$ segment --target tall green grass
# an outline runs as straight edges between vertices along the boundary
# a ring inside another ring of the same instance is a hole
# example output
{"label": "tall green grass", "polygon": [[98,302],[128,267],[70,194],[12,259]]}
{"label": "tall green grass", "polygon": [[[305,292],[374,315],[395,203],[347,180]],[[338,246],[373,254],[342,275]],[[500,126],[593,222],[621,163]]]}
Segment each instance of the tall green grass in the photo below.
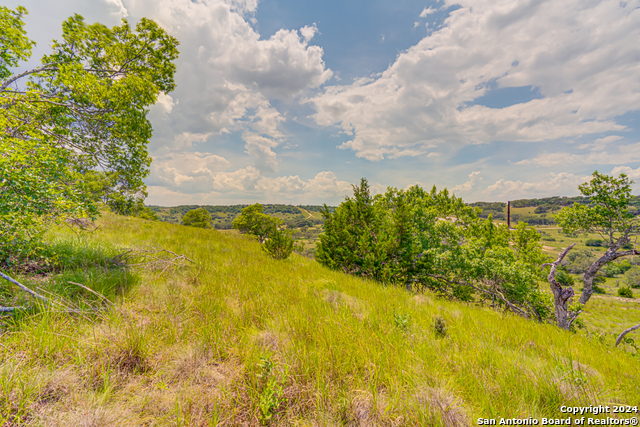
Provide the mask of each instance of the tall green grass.
{"label": "tall green grass", "polygon": [[[109,293],[117,303],[90,317],[71,317],[47,310],[5,321],[2,351],[0,411],[4,420],[41,425],[168,425],[395,425],[471,425],[477,417],[561,417],[560,405],[640,404],[640,360],[625,349],[613,348],[612,339],[573,333],[482,307],[443,300],[429,294],[415,294],[332,271],[296,254],[286,261],[273,260],[249,237],[107,215],[100,222],[101,229],[84,238],[82,245],[99,248],[110,256],[127,248],[154,245],[185,255],[197,262],[196,266],[164,271],[139,269],[126,271],[127,278],[102,275],[99,262],[78,264],[49,281],[60,284],[71,280]],[[77,239],[64,230],[53,231],[51,239]]]}

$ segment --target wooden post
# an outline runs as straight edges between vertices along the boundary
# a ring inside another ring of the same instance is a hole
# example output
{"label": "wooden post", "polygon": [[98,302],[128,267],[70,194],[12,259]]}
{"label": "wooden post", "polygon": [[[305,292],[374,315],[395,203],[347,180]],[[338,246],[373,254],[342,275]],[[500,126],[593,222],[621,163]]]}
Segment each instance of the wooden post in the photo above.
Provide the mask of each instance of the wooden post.
{"label": "wooden post", "polygon": [[508,229],[511,229],[510,220],[510,201],[508,201],[508,207],[507,205],[508,210],[507,215],[507,221]]}

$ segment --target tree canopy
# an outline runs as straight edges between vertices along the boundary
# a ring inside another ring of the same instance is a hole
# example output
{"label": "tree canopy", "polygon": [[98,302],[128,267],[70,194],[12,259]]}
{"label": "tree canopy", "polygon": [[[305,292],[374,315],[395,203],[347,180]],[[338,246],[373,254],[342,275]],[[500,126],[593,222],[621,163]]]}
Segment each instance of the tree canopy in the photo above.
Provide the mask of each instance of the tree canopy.
{"label": "tree canopy", "polygon": [[577,232],[586,233],[594,232],[600,234],[605,241],[606,252],[598,258],[587,268],[583,278],[583,290],[579,300],[580,304],[586,304],[594,291],[593,284],[597,274],[606,264],[618,258],[636,254],[640,254],[636,249],[621,250],[640,235],[640,222],[628,209],[633,196],[631,196],[631,181],[625,174],[621,174],[617,177],[605,175],[595,171],[590,181],[582,184],[578,187],[582,195],[589,198],[589,205],[575,203],[572,207],[565,207],[555,216],[564,233],[573,233]]}
{"label": "tree canopy", "polygon": [[182,220],[182,225],[195,227],[202,228],[211,228],[211,216],[207,210],[203,208],[199,208],[190,211],[185,214]]}
{"label": "tree canopy", "polygon": [[62,39],[52,43],[53,52],[43,57],[39,66],[21,72],[13,71],[21,61],[29,59],[34,42],[29,40],[24,29],[23,16],[28,12],[20,6],[14,10],[1,6],[0,11],[0,236],[0,258],[32,253],[45,224],[69,216],[94,217],[98,213],[94,198],[88,196],[86,187],[82,185],[84,176],[91,171],[100,170],[114,178],[113,190],[130,199],[142,199],[145,188],[143,178],[148,175],[151,160],[146,149],[152,135],[152,128],[147,118],[149,106],[154,104],[159,94],[172,91],[175,86],[174,77],[178,42],[150,19],[141,19],[134,31],[124,19],[121,26],[110,28],[98,23],[88,25],[79,14],[69,18],[62,24]]}
{"label": "tree canopy", "polygon": [[367,180],[363,179],[359,185],[354,186],[354,196],[348,197],[333,213],[326,209],[322,212],[325,220],[325,233],[321,235],[315,259],[331,268],[385,282],[403,285],[410,289],[431,289],[452,297],[467,300],[476,297],[504,307],[524,316],[547,317],[548,311],[544,298],[538,290],[539,266],[543,261],[538,233],[522,223],[512,232],[506,226],[494,223],[491,217],[485,220],[478,217],[478,210],[465,204],[446,190],[438,192],[435,187],[429,192],[416,185],[405,191],[389,188],[385,194],[371,196]]}

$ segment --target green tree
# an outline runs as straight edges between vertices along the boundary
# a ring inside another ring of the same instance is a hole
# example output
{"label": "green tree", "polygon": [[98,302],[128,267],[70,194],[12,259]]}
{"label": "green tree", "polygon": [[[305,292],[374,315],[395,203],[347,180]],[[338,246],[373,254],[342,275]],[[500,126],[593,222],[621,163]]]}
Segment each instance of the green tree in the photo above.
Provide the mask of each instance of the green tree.
{"label": "green tree", "polygon": [[264,243],[268,236],[272,234],[277,229],[282,226],[282,221],[279,219],[263,213],[263,206],[257,202],[256,204],[248,206],[242,210],[241,214],[233,220],[233,228],[238,230],[242,233],[251,234],[257,236],[260,242]]}
{"label": "green tree", "polygon": [[262,248],[273,257],[276,259],[284,259],[288,258],[296,245],[293,238],[291,230],[285,230],[282,220],[263,213],[263,206],[258,203],[244,208],[241,213],[233,222],[233,227],[243,233],[254,235],[263,244]]}
{"label": "green tree", "polygon": [[630,213],[628,209],[631,199],[631,186],[632,182],[625,174],[620,174],[618,178],[602,174],[594,171],[591,181],[582,184],[578,187],[583,196],[589,197],[589,205],[575,203],[572,207],[563,208],[556,216],[556,220],[562,228],[563,233],[598,233],[605,240],[606,252],[590,264],[584,273],[583,280],[583,290],[579,300],[579,304],[586,304],[594,291],[594,280],[602,267],[619,258],[640,253],[636,249],[626,250],[621,250],[640,234],[640,223],[636,217]]}
{"label": "green tree", "polygon": [[121,26],[108,28],[100,24],[87,25],[81,16],[75,15],[62,24],[62,40],[52,42],[53,53],[43,57],[38,67],[13,74],[12,70],[29,57],[34,43],[26,35],[22,18],[28,12],[20,6],[14,10],[0,6],[0,155],[0,261],[11,256],[31,256],[41,247],[41,236],[47,224],[71,216],[95,217],[98,213],[96,204],[82,184],[85,173],[99,169],[118,176],[115,190],[130,194],[144,192],[143,178],[148,174],[151,160],[147,151],[152,129],[147,117],[148,107],[154,103],[161,92],[167,93],[174,89],[174,61],[178,54],[177,41],[152,21],[142,18],[133,31],[125,20]]}
{"label": "green tree", "polygon": [[199,208],[188,211],[183,217],[182,220],[182,225],[195,227],[208,229],[211,228],[211,216],[208,211],[204,208]]}
{"label": "green tree", "polygon": [[359,185],[354,186],[354,196],[346,198],[333,213],[325,206],[323,213],[325,229],[317,246],[316,259],[331,268],[387,282],[405,286],[408,290],[428,288],[450,296],[466,300],[475,298],[490,301],[492,305],[506,307],[521,315],[545,318],[548,310],[537,287],[542,256],[538,233],[522,224],[513,232],[493,222],[491,216],[485,220],[478,217],[478,209],[468,206],[446,190],[439,192],[434,187],[429,193],[417,185],[405,191],[389,188],[385,194],[372,197],[367,181],[363,179]]}
{"label": "green tree", "polygon": [[269,235],[265,241],[262,248],[275,259],[285,259],[289,257],[294,248],[294,242],[291,231],[276,227]]}

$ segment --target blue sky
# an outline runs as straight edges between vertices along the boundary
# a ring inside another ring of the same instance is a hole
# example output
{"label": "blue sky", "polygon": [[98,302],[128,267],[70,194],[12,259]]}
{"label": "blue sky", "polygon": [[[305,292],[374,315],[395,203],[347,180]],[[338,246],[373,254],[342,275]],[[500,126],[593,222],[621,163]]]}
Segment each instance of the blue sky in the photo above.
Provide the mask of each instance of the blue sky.
{"label": "blue sky", "polygon": [[[595,170],[606,173],[626,173],[640,183],[640,15],[640,2],[560,0],[554,2],[533,0],[389,1],[191,0],[63,0],[54,2],[20,1],[30,12],[25,23],[30,36],[39,43],[34,58],[47,52],[49,41],[59,36],[61,21],[75,12],[106,25],[117,25],[122,17],[134,23],[144,16],[155,20],[181,42],[175,92],[161,96],[149,115],[155,130],[149,148],[154,160],[148,181],[149,203],[162,205],[251,203],[338,204],[360,178],[367,177],[375,191],[413,185],[446,187],[468,201],[504,201],[519,198],[577,194],[577,186]],[[5,2],[11,8],[19,3]]]}

